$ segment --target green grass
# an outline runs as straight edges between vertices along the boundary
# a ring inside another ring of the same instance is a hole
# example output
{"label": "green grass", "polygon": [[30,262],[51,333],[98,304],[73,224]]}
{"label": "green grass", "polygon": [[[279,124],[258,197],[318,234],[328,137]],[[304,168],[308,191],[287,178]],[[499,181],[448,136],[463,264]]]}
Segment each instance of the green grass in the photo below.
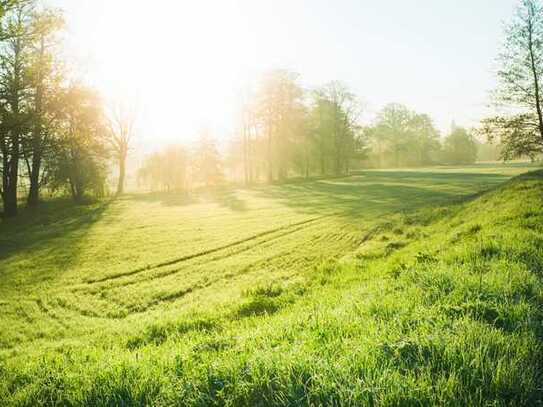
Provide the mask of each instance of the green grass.
{"label": "green grass", "polygon": [[131,195],[119,200],[78,207],[62,201],[48,202],[44,209],[0,224],[0,404],[15,405],[382,405],[539,405],[543,403],[542,303],[543,241],[543,173],[537,172],[507,180],[530,169],[524,166],[483,165],[466,168],[363,172],[348,178],[266,187],[200,192],[189,197],[155,194]]}

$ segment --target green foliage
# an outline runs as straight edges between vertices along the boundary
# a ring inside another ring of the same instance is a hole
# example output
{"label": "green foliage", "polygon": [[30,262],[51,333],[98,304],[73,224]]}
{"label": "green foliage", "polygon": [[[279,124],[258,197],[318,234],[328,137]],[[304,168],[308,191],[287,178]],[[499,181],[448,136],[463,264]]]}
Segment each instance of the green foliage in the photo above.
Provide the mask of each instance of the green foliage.
{"label": "green foliage", "polygon": [[487,165],[453,169],[406,171],[370,171],[348,178],[232,191],[245,202],[244,211],[225,205],[223,198],[203,193],[190,202],[171,202],[161,194],[129,195],[105,205],[73,206],[66,202],[49,202],[41,212],[31,212],[0,224],[1,327],[0,336],[0,399],[3,405],[378,405],[539,405],[543,399],[540,383],[542,364],[543,245],[542,172],[534,172],[503,182],[528,168],[516,166],[500,167]]}
{"label": "green foliage", "polygon": [[349,173],[352,159],[359,158],[356,154],[361,151],[358,119],[360,107],[355,95],[343,84],[339,82],[332,82],[325,85],[314,93],[314,105],[312,113],[313,127],[312,131],[321,175],[329,174],[340,175]]}
{"label": "green foliage", "polygon": [[172,191],[181,191],[185,190],[188,182],[189,164],[189,157],[187,152],[182,146],[170,146],[163,151],[147,156],[142,167],[138,171],[138,184],[141,186],[146,185],[153,191],[159,190]]}
{"label": "green foliage", "polygon": [[498,58],[499,66],[498,75],[498,86],[494,94],[495,101],[507,111],[514,112],[507,115],[500,115],[483,120],[481,131],[491,140],[496,140],[503,145],[502,154],[504,160],[522,157],[528,157],[533,158],[543,152],[543,96],[542,92],[543,78],[543,8],[540,0],[521,0],[515,14],[506,29],[502,50]]}
{"label": "green foliage", "polygon": [[301,176],[307,178],[315,174],[341,176],[349,173],[353,164],[365,157],[366,146],[359,122],[360,106],[356,97],[344,84],[336,81],[328,83],[310,93],[305,91],[299,83],[299,74],[282,70],[274,70],[265,74],[243,104],[239,134],[231,142],[228,162],[234,174],[241,169],[245,183],[252,183],[261,179],[284,181],[293,176]]}
{"label": "green foliage", "polygon": [[449,164],[457,165],[474,164],[477,158],[477,154],[478,148],[477,143],[473,136],[464,129],[462,128],[456,127],[447,137],[444,142],[443,151],[444,161]]}
{"label": "green foliage", "polygon": [[197,149],[195,153],[193,165],[194,181],[202,183],[207,186],[220,184],[223,180],[222,161],[216,145],[208,130],[203,130],[200,137]]}
{"label": "green foliage", "polygon": [[439,134],[429,116],[411,111],[405,106],[397,104],[391,104],[384,107],[378,116],[375,124],[366,130],[372,143],[372,151],[371,158],[375,166],[382,167],[423,166],[431,164],[437,161],[436,153],[440,150]]}
{"label": "green foliage", "polygon": [[50,159],[50,168],[53,187],[58,188],[64,187],[69,191],[76,202],[82,202],[87,191],[92,190],[97,197],[104,197],[106,190],[107,164],[108,152],[106,146],[102,107],[98,95],[91,89],[81,86],[72,86],[63,94],[63,124],[58,134],[54,149],[55,153]]}

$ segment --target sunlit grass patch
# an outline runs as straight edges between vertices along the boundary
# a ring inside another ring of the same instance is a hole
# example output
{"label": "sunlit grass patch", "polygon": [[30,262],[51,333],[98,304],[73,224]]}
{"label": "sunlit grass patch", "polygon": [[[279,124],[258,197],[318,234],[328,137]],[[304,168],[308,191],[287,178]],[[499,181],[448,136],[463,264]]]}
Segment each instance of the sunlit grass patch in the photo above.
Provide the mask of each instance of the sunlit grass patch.
{"label": "sunlit grass patch", "polygon": [[[49,242],[36,242],[27,258],[12,249],[0,259],[5,274],[0,320],[5,329],[0,332],[0,400],[7,405],[380,405],[537,405],[541,403],[543,292],[541,268],[543,261],[543,230],[536,224],[542,217],[543,175],[536,173],[510,181],[485,194],[449,206],[446,194],[429,207],[408,206],[399,214],[394,198],[377,216],[359,179],[343,179],[335,190],[333,181],[325,183],[328,193],[359,193],[360,202],[341,203],[337,196],[323,197],[320,185],[296,184],[295,198],[315,196],[324,202],[303,205],[278,186],[243,192],[251,199],[244,211],[228,208],[214,215],[208,203],[197,201],[179,207],[127,200],[109,205],[102,218],[91,225],[76,248],[77,256],[65,269],[52,271],[56,260],[66,256],[68,248],[56,246],[74,237],[57,235]],[[222,247],[226,248],[163,267],[152,268],[165,260]],[[38,257],[50,277],[33,286],[30,276],[39,270]],[[156,218],[137,221],[141,209],[156,212]],[[30,263],[30,275],[16,279],[18,267]],[[152,266],[132,275],[133,261]],[[15,241],[34,234],[31,224]],[[408,174],[390,175],[390,182],[408,178]],[[151,259],[140,255],[152,243]],[[255,235],[259,236],[233,246],[229,244]],[[270,216],[270,225],[262,221],[264,212]],[[327,218],[317,212],[328,210]],[[120,246],[126,253],[115,254]]]}

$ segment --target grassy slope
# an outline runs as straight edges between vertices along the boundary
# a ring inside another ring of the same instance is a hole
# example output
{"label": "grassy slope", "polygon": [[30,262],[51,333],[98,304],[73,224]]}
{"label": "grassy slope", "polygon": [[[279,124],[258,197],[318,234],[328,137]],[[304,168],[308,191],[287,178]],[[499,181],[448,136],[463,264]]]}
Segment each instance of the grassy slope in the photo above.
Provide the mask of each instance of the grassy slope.
{"label": "grassy slope", "polygon": [[[326,403],[395,405],[399,404],[532,405],[541,402],[541,269],[543,262],[543,174],[536,173],[517,179],[470,202],[381,218],[378,224],[367,225],[383,205],[390,212],[400,208],[413,209],[426,201],[445,202],[457,193],[480,190],[466,177],[451,179],[445,176],[378,172],[360,190],[339,181],[333,183],[333,197],[322,184],[316,188],[297,185],[265,191],[240,202],[261,206],[237,219],[254,238],[190,260],[194,262],[179,270],[179,263],[153,268],[159,261],[183,259],[184,252],[166,259],[158,254],[150,269],[127,275],[121,259],[112,258],[113,269],[101,270],[95,253],[116,255],[106,250],[109,243],[127,245],[118,255],[129,253],[138,264],[136,231],[115,231],[115,217],[132,209],[125,201],[103,211],[99,206],[61,223],[48,241],[61,242],[71,219],[104,215],[108,229],[74,225],[73,233],[93,242],[109,237],[101,251],[83,246],[76,268],[68,247],[64,268],[55,270],[59,255],[39,240],[24,257],[14,248],[5,255],[3,277],[2,344],[0,398],[18,405],[60,401],[69,404],[161,403],[166,404],[295,404]],[[175,231],[164,226],[153,236],[152,229],[163,222],[148,223],[147,241],[164,237],[165,254]],[[208,248],[195,241],[191,254],[231,244],[229,233]],[[32,284],[38,257],[47,272],[39,287]],[[276,224],[261,222],[264,207],[276,215]],[[369,190],[362,204],[350,195]],[[321,260],[336,257],[338,249],[351,254],[338,260]],[[228,230],[215,219],[206,227]],[[232,242],[241,240],[232,224]],[[185,294],[164,301],[172,292]],[[409,195],[414,185],[422,191]],[[192,275],[208,282],[190,281]],[[433,196],[423,188],[437,189]],[[25,276],[24,260],[31,271]],[[126,235],[121,244],[117,233]]]}

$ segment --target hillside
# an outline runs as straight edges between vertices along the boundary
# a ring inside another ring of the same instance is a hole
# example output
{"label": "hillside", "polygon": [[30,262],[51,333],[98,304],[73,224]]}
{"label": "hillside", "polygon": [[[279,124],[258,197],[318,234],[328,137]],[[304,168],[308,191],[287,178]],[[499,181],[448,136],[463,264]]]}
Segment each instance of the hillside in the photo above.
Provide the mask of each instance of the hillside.
{"label": "hillside", "polygon": [[346,179],[202,194],[199,198],[150,194],[80,208],[55,201],[44,213],[0,224],[0,311],[0,400],[9,405],[61,404],[66,405],[383,405],[537,405],[543,403],[542,377],[543,291],[543,170],[506,179],[526,169],[488,168],[440,171],[370,172]]}

